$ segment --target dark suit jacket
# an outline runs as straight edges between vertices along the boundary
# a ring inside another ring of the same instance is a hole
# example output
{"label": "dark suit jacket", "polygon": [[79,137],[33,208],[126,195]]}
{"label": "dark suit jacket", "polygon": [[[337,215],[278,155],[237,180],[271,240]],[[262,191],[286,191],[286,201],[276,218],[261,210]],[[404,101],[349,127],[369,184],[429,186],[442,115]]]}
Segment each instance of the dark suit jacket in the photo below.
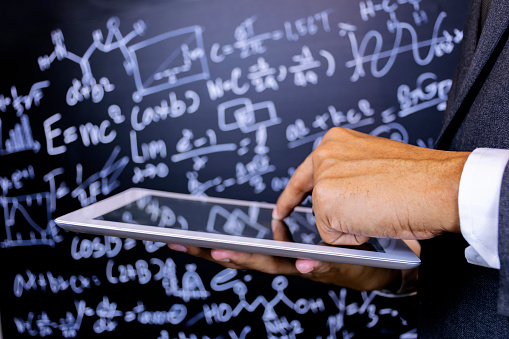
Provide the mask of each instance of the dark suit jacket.
{"label": "dark suit jacket", "polygon": [[[509,338],[509,230],[509,169],[506,168],[501,195],[499,227],[499,252],[501,263],[501,270],[490,269],[468,264],[465,259],[464,250],[468,245],[461,235],[446,235],[422,242],[422,263],[419,274],[419,290],[420,310],[419,335],[423,338]],[[457,71],[449,97],[448,108],[445,118],[445,122],[437,148],[459,151],[471,151],[479,147],[502,148],[509,149],[509,0],[493,0],[488,18],[479,39],[478,35],[481,0],[472,0],[466,22],[461,55]]]}

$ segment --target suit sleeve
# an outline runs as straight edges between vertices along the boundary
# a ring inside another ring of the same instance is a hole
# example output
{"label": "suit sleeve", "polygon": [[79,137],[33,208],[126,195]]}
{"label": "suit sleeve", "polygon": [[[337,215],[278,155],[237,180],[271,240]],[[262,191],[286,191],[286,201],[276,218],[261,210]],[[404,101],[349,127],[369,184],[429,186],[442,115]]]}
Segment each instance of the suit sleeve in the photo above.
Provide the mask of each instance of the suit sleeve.
{"label": "suit sleeve", "polygon": [[509,317],[509,163],[505,168],[500,195],[499,216],[499,255],[501,267],[500,270],[500,280],[498,304],[498,310],[499,314]]}

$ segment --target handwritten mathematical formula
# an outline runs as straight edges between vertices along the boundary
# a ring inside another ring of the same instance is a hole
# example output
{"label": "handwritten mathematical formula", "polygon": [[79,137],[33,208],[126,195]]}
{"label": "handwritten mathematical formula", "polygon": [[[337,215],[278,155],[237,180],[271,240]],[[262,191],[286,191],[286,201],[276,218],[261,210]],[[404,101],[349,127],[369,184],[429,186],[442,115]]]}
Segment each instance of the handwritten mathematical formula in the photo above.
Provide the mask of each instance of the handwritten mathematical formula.
{"label": "handwritten mathematical formula", "polygon": [[[385,318],[392,318],[406,326],[406,321],[397,310],[389,308],[377,309],[374,302],[381,294],[374,292],[361,294],[361,299],[357,301],[350,301],[348,289],[329,290],[325,300],[321,297],[314,299],[299,298],[294,300],[286,294],[289,282],[285,276],[277,276],[272,279],[270,291],[267,291],[267,297],[263,295],[253,296],[248,288],[257,282],[248,274],[239,275],[238,270],[228,269],[222,270],[213,277],[208,285],[204,284],[194,264],[186,265],[186,271],[180,278],[176,274],[176,264],[170,257],[163,261],[157,258],[153,258],[148,262],[139,259],[134,265],[115,265],[114,260],[109,261],[106,269],[108,282],[114,284],[136,282],[146,285],[152,281],[160,282],[165,291],[167,297],[176,297],[181,301],[163,309],[154,310],[147,307],[141,300],[135,301],[130,309],[121,309],[115,301],[105,295],[97,305],[91,305],[85,300],[75,300],[73,308],[65,311],[66,316],[58,319],[53,319],[45,312],[40,313],[26,312],[26,316],[13,319],[20,334],[27,333],[31,336],[43,336],[59,332],[66,338],[76,338],[84,318],[92,318],[94,332],[98,334],[114,331],[123,324],[136,322],[141,326],[168,325],[182,325],[183,330],[170,336],[167,330],[161,330],[159,338],[210,338],[192,333],[192,327],[199,324],[208,325],[228,323],[245,314],[257,312],[262,314],[261,320],[269,337],[293,337],[306,332],[298,319],[288,319],[284,314],[290,311],[298,318],[310,314],[324,314],[322,327],[331,333],[327,338],[336,338],[338,333],[344,336],[349,331],[345,328],[344,319],[348,316],[361,316],[366,327],[372,327]],[[84,288],[97,289],[101,284],[97,277],[71,277],[67,279],[55,277],[49,272],[43,275],[27,272],[17,276],[14,285],[14,291],[20,298],[23,291],[26,295],[37,289],[42,289],[42,293],[58,293],[70,288],[77,294],[82,293]],[[224,302],[216,303],[206,301],[212,293],[219,294],[233,293],[236,297],[232,304]],[[251,326],[243,326],[241,333],[229,330],[225,334],[227,338],[250,338]],[[191,300],[203,300],[200,313],[190,314],[186,304]]]}

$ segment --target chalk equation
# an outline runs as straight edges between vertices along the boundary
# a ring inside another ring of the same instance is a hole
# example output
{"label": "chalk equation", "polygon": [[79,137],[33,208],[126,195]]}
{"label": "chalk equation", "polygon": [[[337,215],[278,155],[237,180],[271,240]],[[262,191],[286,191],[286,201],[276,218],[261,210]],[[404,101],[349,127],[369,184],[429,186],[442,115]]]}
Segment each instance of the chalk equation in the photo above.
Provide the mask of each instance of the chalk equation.
{"label": "chalk equation", "polygon": [[[105,295],[100,302],[92,305],[85,300],[75,300],[73,308],[65,311],[66,316],[54,315],[44,311],[40,313],[27,312],[25,316],[13,319],[18,333],[41,337],[59,333],[66,338],[79,337],[80,328],[86,317],[93,321],[93,330],[96,334],[111,333],[128,324],[135,322],[140,326],[181,325],[176,337],[170,336],[169,330],[161,330],[156,338],[210,338],[194,334],[192,329],[201,324],[210,326],[219,325],[223,330],[222,338],[254,338],[250,325],[243,326],[239,332],[224,326],[248,314],[261,312],[262,316],[260,320],[268,338],[294,338],[307,332],[302,326],[301,317],[312,314],[324,314],[322,325],[328,338],[353,337],[354,333],[349,332],[345,325],[344,318],[350,316],[360,316],[367,328],[373,327],[385,319],[395,320],[404,326],[408,323],[397,310],[389,308],[378,308],[374,302],[383,296],[376,292],[361,293],[360,299],[353,301],[347,289],[329,290],[327,296],[316,298],[293,298],[285,293],[290,284],[285,276],[277,276],[273,278],[270,287],[273,297],[268,298],[263,295],[253,295],[249,288],[257,282],[252,276],[232,269],[224,269],[215,275],[206,289],[196,271],[196,266],[188,267],[182,278],[185,294],[179,294],[181,290],[173,286],[172,293],[167,293],[168,297],[173,296],[181,298],[180,302],[173,303],[165,309],[152,310],[140,300],[136,301],[127,309],[121,309],[116,301]],[[195,314],[186,306],[192,298],[208,299],[212,291],[217,294],[233,293],[238,298],[231,303],[203,303],[201,311]],[[161,267],[154,276],[149,276],[141,283],[148,283],[152,278],[157,280],[171,271],[167,269],[163,271]],[[86,282],[97,287],[96,276],[92,279],[81,277],[81,283]],[[110,276],[109,281],[114,284],[121,283],[122,273],[120,277]],[[409,329],[404,338],[416,338],[414,331]],[[50,286],[54,293],[60,286],[53,282]],[[283,314],[291,311],[296,319],[289,318]],[[156,258],[150,262],[157,266],[163,267]],[[136,264],[138,272],[147,263]],[[75,277],[71,277],[72,288],[76,288]],[[167,286],[178,285],[178,282],[167,282]],[[16,279],[15,287],[22,285]],[[130,268],[118,268],[121,272]],[[134,275],[140,272],[126,273]],[[54,278],[48,272],[47,277]]]}
{"label": "chalk equation", "polygon": [[[300,54],[292,56],[292,65],[289,66],[285,65],[273,66],[263,57],[259,57],[255,64],[251,65],[248,69],[247,75],[244,76],[241,68],[237,67],[232,70],[229,79],[218,78],[207,81],[207,87],[211,101],[221,98],[230,92],[239,96],[246,94],[250,89],[254,89],[257,94],[269,90],[278,91],[281,84],[286,80],[293,80],[293,85],[300,87],[305,87],[319,84],[319,72],[325,73],[326,77],[331,77],[335,74],[336,68],[336,61],[333,55],[328,51],[323,49],[314,54],[308,46],[303,46]],[[319,60],[314,56],[319,55]]]}
{"label": "chalk equation", "polygon": [[240,58],[244,58],[264,54],[268,49],[265,43],[268,41],[277,41],[285,38],[289,41],[298,41],[301,37],[312,36],[320,32],[331,32],[329,20],[329,16],[331,9],[326,10],[315,13],[303,18],[300,18],[294,21],[285,21],[282,28],[270,32],[258,33],[257,34],[255,24],[258,18],[255,16],[250,17],[241,22],[235,29],[234,34],[235,42],[228,44],[221,45],[220,43],[214,43],[211,48],[210,54],[210,58],[213,62],[218,63],[225,61],[227,57],[235,53],[239,54]]}

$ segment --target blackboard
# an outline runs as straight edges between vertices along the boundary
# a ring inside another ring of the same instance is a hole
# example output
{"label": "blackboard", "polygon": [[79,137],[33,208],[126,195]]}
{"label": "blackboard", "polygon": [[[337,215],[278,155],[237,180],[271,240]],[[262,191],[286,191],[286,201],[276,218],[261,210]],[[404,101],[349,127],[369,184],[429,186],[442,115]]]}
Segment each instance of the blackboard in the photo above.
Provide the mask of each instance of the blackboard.
{"label": "blackboard", "polygon": [[413,0],[274,0],[188,0],[36,1],[2,1],[0,13],[1,42],[0,69],[0,199],[4,214],[0,235],[2,266],[0,300],[2,329],[5,338],[55,337],[76,338],[140,337],[145,338],[289,338],[416,337],[416,297],[390,298],[378,292],[359,292],[297,278],[231,270],[168,249],[164,244],[72,234],[55,227],[53,218],[134,186],[201,195],[274,202],[296,167],[311,152],[329,128],[340,126],[431,148],[440,126],[461,40],[467,1]]}

